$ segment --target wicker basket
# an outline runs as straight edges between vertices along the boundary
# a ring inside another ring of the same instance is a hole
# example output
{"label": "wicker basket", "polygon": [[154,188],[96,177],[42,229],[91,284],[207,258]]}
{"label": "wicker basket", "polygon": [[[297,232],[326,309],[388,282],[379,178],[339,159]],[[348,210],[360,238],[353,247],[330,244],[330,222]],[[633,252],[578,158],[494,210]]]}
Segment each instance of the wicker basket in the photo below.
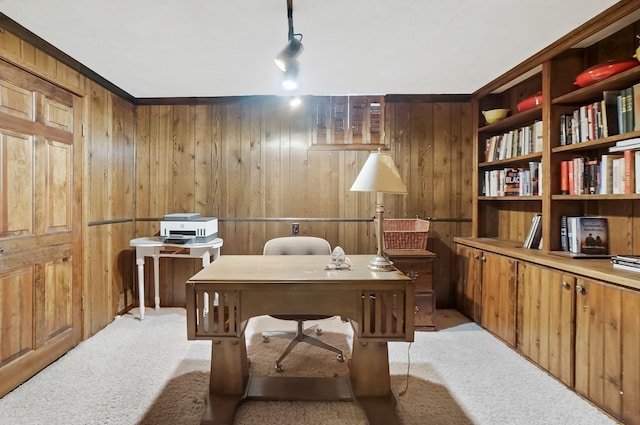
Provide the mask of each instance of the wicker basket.
{"label": "wicker basket", "polygon": [[[384,250],[426,250],[430,223],[428,220],[417,219],[383,219],[384,230],[383,228]],[[377,230],[377,220],[374,220],[375,227]]]}

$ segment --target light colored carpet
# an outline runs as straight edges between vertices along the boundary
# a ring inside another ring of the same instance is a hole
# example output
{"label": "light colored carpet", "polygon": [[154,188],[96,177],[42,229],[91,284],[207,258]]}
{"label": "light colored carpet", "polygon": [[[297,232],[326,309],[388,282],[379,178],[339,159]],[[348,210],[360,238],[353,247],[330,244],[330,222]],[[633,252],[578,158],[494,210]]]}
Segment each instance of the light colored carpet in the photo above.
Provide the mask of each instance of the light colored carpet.
{"label": "light colored carpet", "polygon": [[[71,351],[27,382],[0,400],[0,424],[110,424],[183,425],[198,424],[204,408],[203,398],[209,381],[210,341],[186,341],[185,310],[177,308],[163,308],[157,311],[149,309],[144,321],[137,320],[137,310],[118,318],[103,330]],[[439,310],[436,318],[437,332],[417,332],[414,343],[389,343],[392,389],[398,401],[396,409],[404,425],[443,424],[514,425],[571,424],[592,425],[616,424],[611,419],[477,326],[451,310]],[[270,402],[249,401],[242,404],[236,413],[234,425],[304,424],[309,425],[363,425],[368,422],[360,409],[352,403]],[[288,342],[277,339],[262,343],[259,333],[263,330],[294,328],[295,324],[264,317],[251,319],[247,334],[248,351],[251,361],[250,372],[257,375],[275,375],[273,363]],[[286,375],[341,376],[349,374],[347,363],[338,363],[333,353],[300,344],[285,361]],[[321,338],[348,351],[352,335],[349,327],[338,319],[320,322],[325,333]]]}

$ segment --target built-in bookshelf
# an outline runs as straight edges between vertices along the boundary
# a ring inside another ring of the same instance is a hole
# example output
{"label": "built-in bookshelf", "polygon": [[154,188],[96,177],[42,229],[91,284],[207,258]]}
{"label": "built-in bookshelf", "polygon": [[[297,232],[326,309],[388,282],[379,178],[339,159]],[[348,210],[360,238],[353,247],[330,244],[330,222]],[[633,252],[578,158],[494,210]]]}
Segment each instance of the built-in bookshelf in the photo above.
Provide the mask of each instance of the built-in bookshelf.
{"label": "built-in bookshelf", "polygon": [[[580,28],[547,49],[481,89],[473,95],[476,125],[476,160],[473,237],[492,238],[522,243],[526,239],[533,217],[542,213],[542,252],[562,251],[560,229],[562,216],[605,216],[614,229],[609,246],[612,253],[640,253],[640,175],[640,143],[633,145],[631,141],[640,137],[640,64],[598,81],[580,85],[576,83],[588,68],[613,61],[631,61],[639,42],[635,35],[640,34],[640,5],[624,2],[616,12]],[[505,119],[487,125],[481,111],[506,107],[510,112]],[[524,100],[541,94],[542,103],[521,112],[518,107]],[[533,168],[537,168],[539,175],[534,178],[530,175]],[[628,150],[620,147],[629,142]]]}

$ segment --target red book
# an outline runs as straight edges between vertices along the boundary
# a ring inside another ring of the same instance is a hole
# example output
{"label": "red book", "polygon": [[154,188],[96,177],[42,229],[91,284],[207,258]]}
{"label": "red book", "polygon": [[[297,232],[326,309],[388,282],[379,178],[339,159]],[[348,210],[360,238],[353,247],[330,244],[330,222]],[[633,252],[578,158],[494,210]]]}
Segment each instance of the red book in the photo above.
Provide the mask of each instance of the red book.
{"label": "red book", "polygon": [[562,161],[560,165],[561,167],[560,171],[561,183],[561,194],[570,194],[569,183],[569,162],[571,161]]}
{"label": "red book", "polygon": [[568,160],[570,161],[566,161],[567,165],[568,171],[567,170],[569,193],[571,195],[575,195],[574,177],[574,173],[573,160]]}
{"label": "red book", "polygon": [[623,152],[624,162],[624,194],[631,194],[635,192],[634,181],[635,181],[634,164],[634,152],[630,150],[626,150]]}

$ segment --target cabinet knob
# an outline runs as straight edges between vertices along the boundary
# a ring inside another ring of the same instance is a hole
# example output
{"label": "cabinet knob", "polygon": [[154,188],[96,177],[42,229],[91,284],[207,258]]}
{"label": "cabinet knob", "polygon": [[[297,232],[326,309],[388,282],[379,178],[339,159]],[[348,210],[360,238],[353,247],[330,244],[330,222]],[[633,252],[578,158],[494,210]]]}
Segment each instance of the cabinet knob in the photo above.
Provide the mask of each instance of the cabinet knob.
{"label": "cabinet knob", "polygon": [[562,281],[561,285],[563,289],[564,288],[570,289],[570,285],[565,281]]}
{"label": "cabinet knob", "polygon": [[418,313],[420,312],[420,309],[418,305],[415,305],[415,309],[414,307],[415,311],[413,312]]}
{"label": "cabinet knob", "polygon": [[4,248],[2,247],[0,247],[0,254],[3,254],[4,252]]}
{"label": "cabinet knob", "polygon": [[480,258],[480,256],[478,254],[474,254],[474,259],[476,259],[476,260]]}
{"label": "cabinet knob", "polygon": [[486,262],[486,257],[484,256],[483,256],[479,259],[481,260],[479,261]]}
{"label": "cabinet knob", "polygon": [[586,292],[585,288],[580,285],[576,285],[576,292],[581,293],[586,293]]}

